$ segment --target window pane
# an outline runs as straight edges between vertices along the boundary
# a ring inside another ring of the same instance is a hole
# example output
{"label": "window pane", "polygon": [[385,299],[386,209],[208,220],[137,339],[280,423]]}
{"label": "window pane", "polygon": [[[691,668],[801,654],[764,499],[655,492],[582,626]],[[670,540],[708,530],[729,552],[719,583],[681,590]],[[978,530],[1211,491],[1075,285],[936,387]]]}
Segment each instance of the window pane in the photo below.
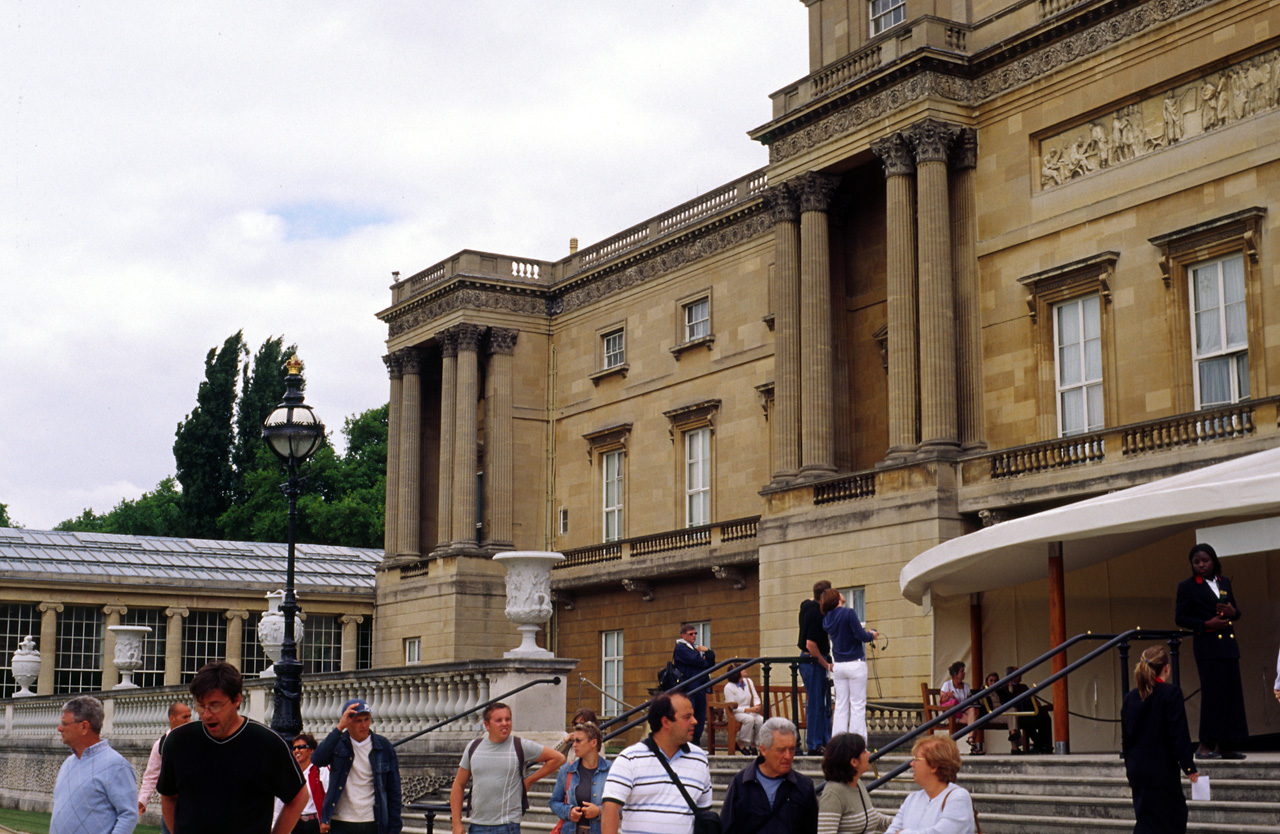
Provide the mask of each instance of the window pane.
{"label": "window pane", "polygon": [[167,631],[167,620],[162,609],[129,608],[123,616],[122,625],[145,626],[153,629],[143,639],[142,667],[135,671],[132,677],[133,682],[142,687],[158,686],[163,685]]}
{"label": "window pane", "polygon": [[1196,349],[1198,355],[1202,355],[1220,350],[1222,346],[1218,308],[1196,313],[1196,328],[1197,332]]}
{"label": "window pane", "polygon": [[1231,402],[1231,390],[1230,381],[1231,361],[1227,356],[1210,360],[1200,360],[1199,367],[1200,397],[1202,406]]}
{"label": "window pane", "polygon": [[[9,664],[15,651],[26,636],[32,636],[38,643],[40,636],[40,615],[33,604],[0,604],[0,664],[4,664],[0,671],[0,698],[10,698],[18,689]],[[44,648],[37,645],[38,650]]]}
{"label": "window pane", "polygon": [[1248,359],[1248,353],[1244,352],[1235,356],[1239,393],[1239,399],[1243,400],[1250,398],[1249,364]]}
{"label": "window pane", "polygon": [[1061,392],[1060,407],[1061,430],[1063,435],[1079,433],[1085,430],[1083,400],[1083,389],[1075,388]]}
{"label": "window pane", "polygon": [[102,608],[85,606],[67,606],[58,614],[57,623],[54,690],[57,694],[90,692],[102,689],[102,650],[104,623]]}
{"label": "window pane", "polygon": [[1059,350],[1059,385],[1064,386],[1079,384],[1082,380],[1080,353],[1080,345],[1064,345]]}
{"label": "window pane", "polygon": [[1087,430],[1092,431],[1103,428],[1104,423],[1103,408],[1103,395],[1101,383],[1087,386],[1086,392],[1088,423]]}
{"label": "window pane", "polygon": [[1223,281],[1223,297],[1227,304],[1244,302],[1245,296],[1243,257],[1238,255],[1227,259],[1222,262]]}
{"label": "window pane", "polygon": [[1193,270],[1194,300],[1194,310],[1199,311],[1218,308],[1219,304],[1218,299],[1218,264],[1214,263],[1206,266],[1198,267]]}
{"label": "window pane", "polygon": [[1100,326],[1100,301],[1099,296],[1093,295],[1082,299],[1082,313],[1083,335],[1086,340],[1099,339],[1101,335]]}

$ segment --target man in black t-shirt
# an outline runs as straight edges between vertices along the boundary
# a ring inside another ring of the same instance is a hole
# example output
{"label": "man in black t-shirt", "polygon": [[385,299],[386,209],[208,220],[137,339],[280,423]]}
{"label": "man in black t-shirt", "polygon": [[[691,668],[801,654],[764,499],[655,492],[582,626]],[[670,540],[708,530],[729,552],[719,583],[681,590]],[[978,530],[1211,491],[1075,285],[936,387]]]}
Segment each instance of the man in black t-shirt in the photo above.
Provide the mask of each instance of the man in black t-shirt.
{"label": "man in black t-shirt", "polygon": [[806,713],[806,740],[809,754],[820,755],[830,737],[831,727],[827,699],[827,681],[830,670],[830,645],[829,638],[823,627],[823,620],[818,601],[824,591],[831,587],[831,582],[822,579],[813,586],[814,596],[802,602],[799,611],[799,629],[798,646],[803,656],[813,657],[815,662],[800,663],[800,672],[805,684],[807,704]]}
{"label": "man in black t-shirt", "polygon": [[[308,798],[306,782],[285,741],[270,728],[240,715],[242,677],[233,665],[216,660],[202,667],[189,686],[202,720],[173,729],[164,744],[157,790],[161,794],[164,821],[173,834],[286,834],[292,830]],[[275,798],[286,803],[273,828],[272,820]]]}

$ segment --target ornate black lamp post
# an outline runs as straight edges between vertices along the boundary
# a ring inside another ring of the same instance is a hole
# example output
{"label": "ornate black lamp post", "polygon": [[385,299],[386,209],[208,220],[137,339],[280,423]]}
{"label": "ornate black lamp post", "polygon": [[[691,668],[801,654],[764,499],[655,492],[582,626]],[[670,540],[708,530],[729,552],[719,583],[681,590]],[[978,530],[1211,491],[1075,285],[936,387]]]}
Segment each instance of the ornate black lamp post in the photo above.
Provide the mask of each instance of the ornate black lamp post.
{"label": "ornate black lamp post", "polygon": [[299,473],[301,465],[319,448],[324,436],[324,428],[310,407],[304,404],[302,364],[295,354],[287,363],[286,392],[282,401],[263,423],[263,438],[285,466],[288,478],[280,487],[289,500],[287,577],[284,600],[281,610],[284,617],[284,633],[280,660],[275,664],[274,711],[271,728],[286,738],[291,738],[301,732],[301,664],[298,659],[294,623],[298,608],[294,590],[297,499],[307,478]]}

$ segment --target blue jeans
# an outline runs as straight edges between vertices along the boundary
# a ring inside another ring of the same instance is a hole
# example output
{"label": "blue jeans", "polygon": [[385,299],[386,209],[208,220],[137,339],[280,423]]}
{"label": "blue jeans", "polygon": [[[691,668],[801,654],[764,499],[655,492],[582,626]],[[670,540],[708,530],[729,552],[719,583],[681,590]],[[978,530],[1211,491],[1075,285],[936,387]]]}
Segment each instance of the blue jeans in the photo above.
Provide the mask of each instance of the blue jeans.
{"label": "blue jeans", "polygon": [[471,824],[468,830],[470,834],[521,834],[520,823],[509,823],[495,826]]}
{"label": "blue jeans", "polygon": [[827,671],[816,663],[801,663],[800,673],[805,685],[807,696],[806,720],[807,724],[806,733],[808,750],[813,751],[827,743],[831,736],[831,725],[827,697]]}

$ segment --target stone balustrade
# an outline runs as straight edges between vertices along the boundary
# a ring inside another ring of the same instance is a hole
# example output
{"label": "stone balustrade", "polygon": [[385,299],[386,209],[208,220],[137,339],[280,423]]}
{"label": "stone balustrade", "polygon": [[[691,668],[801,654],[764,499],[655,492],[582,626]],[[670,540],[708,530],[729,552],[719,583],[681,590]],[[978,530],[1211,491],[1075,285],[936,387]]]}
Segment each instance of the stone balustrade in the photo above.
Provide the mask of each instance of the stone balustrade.
{"label": "stone balustrade", "polygon": [[[472,708],[531,679],[566,675],[576,662],[554,659],[539,661],[502,659],[447,663],[369,671],[304,676],[301,713],[305,730],[321,736],[334,727],[342,704],[351,697],[364,697],[370,704],[380,733],[392,738],[417,732],[453,715]],[[125,740],[154,739],[168,728],[167,709],[176,700],[192,700],[185,686],[171,686],[90,693],[105,703],[104,737]],[[0,700],[3,711],[0,739],[48,739],[55,742],[62,706],[72,695],[63,695]],[[273,680],[254,679],[246,681],[242,713],[269,725],[273,710]],[[482,724],[478,713],[440,731],[447,736],[475,736]],[[563,721],[563,683],[558,698],[560,709],[555,718],[554,729]],[[552,702],[542,685],[531,690],[541,701]]]}
{"label": "stone balustrade", "polygon": [[715,546],[723,543],[755,539],[760,516],[754,516],[711,524],[673,530],[563,551],[564,561],[554,566],[555,571],[581,566],[657,555],[697,547]]}

